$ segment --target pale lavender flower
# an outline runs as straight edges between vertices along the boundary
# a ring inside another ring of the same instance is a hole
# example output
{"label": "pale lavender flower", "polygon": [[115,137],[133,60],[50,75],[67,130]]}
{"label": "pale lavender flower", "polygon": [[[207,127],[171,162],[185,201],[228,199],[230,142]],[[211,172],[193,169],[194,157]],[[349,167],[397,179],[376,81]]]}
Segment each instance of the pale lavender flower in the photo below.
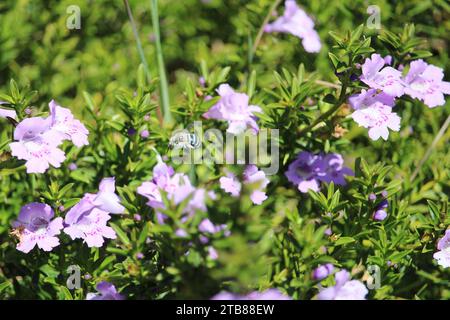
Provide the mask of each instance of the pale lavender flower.
{"label": "pale lavender flower", "polygon": [[27,173],[44,173],[49,167],[51,165],[58,168],[65,159],[65,155],[63,151],[58,148],[58,146],[61,142],[61,137],[52,130],[50,130],[50,120],[38,117],[26,119],[19,123],[15,129],[14,136],[15,142],[10,143],[12,155],[22,160],[26,160],[25,165],[27,169]]}
{"label": "pale lavender flower", "polygon": [[100,209],[109,213],[116,214],[120,214],[124,213],[125,209],[120,203],[120,198],[116,195],[115,190],[115,177],[109,177],[107,178],[103,178],[99,186],[99,191],[93,201],[94,206]]}
{"label": "pale lavender flower", "polygon": [[450,267],[450,229],[446,229],[444,236],[440,239],[437,245],[437,249],[440,250],[435,253],[434,253],[433,257],[437,262],[440,265],[445,268],[446,268]]}
{"label": "pale lavender flower", "polygon": [[378,54],[372,54],[371,58],[367,58],[362,66],[362,70],[361,81],[367,84],[370,88],[375,89],[381,90],[385,93],[391,96],[396,97],[401,97],[404,93],[404,84],[401,72],[391,67],[385,67],[386,61]]}
{"label": "pale lavender flower", "polygon": [[210,246],[208,246],[207,251],[208,249],[208,254],[209,258],[213,260],[217,260],[219,256],[217,251],[214,247]]}
{"label": "pale lavender flower", "polygon": [[313,272],[313,279],[318,280],[322,280],[331,275],[334,270],[334,266],[330,263],[327,264],[318,266]]}
{"label": "pale lavender flower", "polygon": [[141,137],[141,138],[145,139],[149,137],[150,135],[149,131],[145,129],[146,130],[141,131],[140,135]]}
{"label": "pale lavender flower", "polygon": [[373,140],[377,140],[381,137],[385,140],[387,140],[389,133],[389,129],[396,131],[400,131],[400,118],[396,113],[392,112],[392,107],[394,104],[394,99],[393,97],[383,93],[379,93],[374,89],[364,90],[364,88],[360,94],[351,96],[349,99],[350,104],[355,110],[351,116],[359,125],[369,129],[368,133],[370,138]]}
{"label": "pale lavender flower", "polygon": [[319,174],[324,172],[325,166],[320,155],[315,155],[309,152],[303,151],[297,157],[289,166],[285,174],[289,181],[296,185],[297,185],[299,191],[305,194],[309,190],[318,191],[320,185]]}
{"label": "pale lavender flower", "polygon": [[378,209],[378,211],[377,209],[373,215],[373,219],[377,221],[382,221],[386,219],[387,217],[387,213],[386,211],[382,209]]}
{"label": "pale lavender flower", "polygon": [[249,97],[245,94],[236,92],[227,84],[221,84],[217,90],[217,91],[220,96],[220,100],[205,113],[203,115],[206,119],[227,120],[229,125],[227,131],[228,132],[237,135],[243,133],[246,129],[250,129],[254,134],[258,133],[259,128],[256,122],[256,118],[253,112],[262,112],[260,107],[253,105],[249,105]]}
{"label": "pale lavender flower", "polygon": [[265,26],[264,31],[267,32],[274,32],[289,33],[302,39],[302,43],[306,52],[319,52],[321,48],[320,38],[314,27],[314,21],[298,6],[294,0],[287,0],[285,3],[285,9],[284,14],[272,23]]}
{"label": "pale lavender flower", "polygon": [[60,234],[60,232],[63,227],[63,219],[59,217],[52,220],[54,216],[54,212],[51,207],[46,204],[40,203],[31,203],[22,207],[17,220],[12,224],[16,231],[19,241],[16,248],[20,251],[27,253],[31,251],[36,245],[41,249],[45,251],[50,251],[55,247],[59,245],[59,240],[56,236]]}
{"label": "pale lavender flower", "polygon": [[138,252],[136,255],[136,259],[140,260],[144,259],[145,256],[144,255],[142,252]]}
{"label": "pale lavender flower", "polygon": [[265,175],[264,171],[258,169],[256,165],[248,165],[244,171],[243,176],[243,183],[246,185],[252,185],[252,190],[250,196],[251,201],[255,204],[259,205],[268,198],[264,190],[270,182]]}
{"label": "pale lavender flower", "polygon": [[343,165],[344,163],[342,156],[334,153],[326,154],[317,154],[317,155],[304,151],[303,150],[289,166],[285,174],[289,181],[298,186],[300,192],[305,193],[309,190],[318,191],[320,187],[320,182],[332,182],[337,185],[345,185],[346,183],[344,175],[353,175],[353,171]]}
{"label": "pale lavender flower", "polygon": [[10,144],[12,155],[22,160],[26,160],[27,173],[44,173],[51,165],[58,168],[65,159],[65,153],[57,147],[65,140],[70,140],[77,146],[88,145],[87,138],[88,131],[81,122],[75,119],[70,110],[60,107],[53,100],[49,103],[50,111],[50,116],[46,118],[34,117],[26,119],[17,125],[14,134],[15,141]]}
{"label": "pale lavender flower", "polygon": [[243,175],[243,179],[242,183],[238,179],[233,173],[227,172],[226,176],[219,178],[221,189],[235,197],[239,196],[242,188],[242,184],[251,186],[252,187],[251,191],[250,198],[253,203],[258,205],[267,199],[266,194],[264,190],[270,181],[266,177],[264,171],[260,170],[254,165],[248,165],[245,169]]}
{"label": "pale lavender flower", "polygon": [[153,180],[144,182],[137,188],[137,193],[147,198],[148,200],[147,205],[156,210],[159,223],[164,223],[165,216],[157,210],[159,209],[163,209],[164,205],[161,192],[165,193],[168,200],[172,202],[174,205],[178,205],[190,196],[190,199],[184,209],[184,213],[190,215],[194,214],[197,211],[205,211],[207,210],[205,202],[207,197],[211,197],[211,193],[207,193],[204,189],[193,187],[187,175],[179,173],[175,173],[172,167],[168,166],[160,160],[153,170]]}
{"label": "pale lavender flower", "polygon": [[317,296],[318,300],[365,300],[368,293],[367,289],[361,281],[357,280],[350,280],[350,274],[345,270],[341,270],[335,274],[335,285],[321,290]]}
{"label": "pale lavender flower", "polygon": [[230,172],[227,172],[227,175],[220,178],[219,180],[221,189],[235,197],[238,197],[240,194],[240,190],[241,192],[242,185],[234,174]]}
{"label": "pale lavender flower", "polygon": [[104,243],[104,238],[116,239],[116,233],[111,227],[107,226],[107,222],[110,218],[109,213],[96,208],[94,208],[88,212],[82,215],[73,223],[68,226],[69,227],[64,228],[64,232],[70,236],[73,240],[79,238],[83,239],[86,244],[90,247],[102,247]]}
{"label": "pale lavender flower", "polygon": [[[17,115],[15,111],[16,110],[6,109],[0,108],[0,118],[6,118],[8,117],[13,119],[17,119]],[[5,102],[1,101],[0,100],[0,105],[5,104]]]}
{"label": "pale lavender flower", "polygon": [[120,203],[120,199],[115,193],[115,177],[103,178],[99,187],[99,192],[96,194],[86,193],[82,199],[73,207],[69,211],[66,215],[65,220],[66,227],[63,231],[73,239],[80,238],[90,247],[101,247],[104,243],[104,238],[115,239],[116,235],[115,231],[106,224],[111,217],[109,213],[119,214],[124,212],[125,208]]}
{"label": "pale lavender flower", "polygon": [[450,82],[443,81],[444,74],[443,69],[426,63],[421,59],[411,62],[409,71],[404,80],[406,84],[405,93],[414,98],[416,98],[424,102],[428,107],[432,108],[446,104],[445,102],[444,94],[450,94]]}
{"label": "pale lavender flower", "polygon": [[108,282],[104,281],[97,284],[96,288],[98,292],[99,293],[88,293],[86,299],[87,300],[124,300],[125,298],[124,296],[118,293],[114,285]]}
{"label": "pale lavender flower", "polygon": [[216,225],[211,222],[212,221],[206,218],[207,219],[203,219],[199,225],[198,228],[200,232],[214,234],[220,232],[226,228],[226,226],[225,224],[221,225]]}
{"label": "pale lavender flower", "polygon": [[323,161],[325,165],[325,169],[323,173],[319,174],[320,180],[328,183],[332,182],[336,185],[346,185],[345,175],[349,176],[353,176],[354,174],[352,170],[344,166],[344,161],[343,157],[339,154],[334,153],[330,153],[323,157]]}
{"label": "pale lavender flower", "polygon": [[83,124],[79,120],[75,119],[70,109],[64,108],[60,106],[53,100],[49,104],[52,130],[56,131],[62,135],[64,140],[71,140],[75,146],[79,147],[89,144],[87,137],[89,132]]}
{"label": "pale lavender flower", "polygon": [[77,163],[73,163],[73,162],[69,164],[68,167],[69,170],[72,171],[76,170],[78,168],[76,164]]}
{"label": "pale lavender flower", "polygon": [[69,225],[76,222],[81,216],[89,213],[92,209],[96,208],[107,213],[119,214],[124,213],[125,208],[120,204],[120,199],[115,193],[115,177],[109,177],[104,179],[100,182],[99,191],[97,194],[86,193],[83,197],[75,206],[70,209],[65,218],[65,223]]}

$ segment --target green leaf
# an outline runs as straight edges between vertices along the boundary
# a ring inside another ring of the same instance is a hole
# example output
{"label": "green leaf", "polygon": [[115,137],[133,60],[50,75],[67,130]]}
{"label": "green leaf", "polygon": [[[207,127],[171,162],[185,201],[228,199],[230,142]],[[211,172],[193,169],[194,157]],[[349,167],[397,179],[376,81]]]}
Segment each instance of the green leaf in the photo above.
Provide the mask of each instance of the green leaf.
{"label": "green leaf", "polygon": [[350,237],[341,237],[335,242],[335,246],[339,246],[355,242],[356,240],[354,238]]}

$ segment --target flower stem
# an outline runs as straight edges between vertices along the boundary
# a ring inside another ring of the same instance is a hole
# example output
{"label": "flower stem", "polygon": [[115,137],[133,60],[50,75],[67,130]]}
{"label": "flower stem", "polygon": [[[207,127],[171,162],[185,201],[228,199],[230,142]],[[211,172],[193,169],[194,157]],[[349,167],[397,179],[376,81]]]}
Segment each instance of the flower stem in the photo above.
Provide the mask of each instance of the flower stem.
{"label": "flower stem", "polygon": [[172,117],[170,111],[170,105],[168,85],[161,44],[160,33],[159,17],[158,10],[158,0],[150,0],[150,4],[152,13],[152,22],[155,39],[156,54],[160,84],[160,89],[161,101],[163,112],[164,122],[167,124],[172,122]]}
{"label": "flower stem", "polygon": [[255,53],[264,32],[264,29],[273,13],[280,4],[282,0],[276,0],[272,5],[269,10],[258,32],[249,55],[250,58],[250,62],[252,62]]}
{"label": "flower stem", "polygon": [[128,0],[124,0],[124,2],[130,22],[137,47],[141,62],[145,68],[146,76],[147,74],[148,81],[150,81],[152,77],[148,66],[147,60],[146,60],[142,45],[136,25],[135,21],[133,17],[132,13]]}
{"label": "flower stem", "polygon": [[347,85],[344,83],[342,86],[339,98],[335,105],[330,109],[326,112],[321,115],[312,123],[302,130],[301,129],[298,133],[299,135],[303,135],[312,130],[317,125],[321,122],[325,120],[335,113],[342,105],[344,102],[347,96],[346,95]]}

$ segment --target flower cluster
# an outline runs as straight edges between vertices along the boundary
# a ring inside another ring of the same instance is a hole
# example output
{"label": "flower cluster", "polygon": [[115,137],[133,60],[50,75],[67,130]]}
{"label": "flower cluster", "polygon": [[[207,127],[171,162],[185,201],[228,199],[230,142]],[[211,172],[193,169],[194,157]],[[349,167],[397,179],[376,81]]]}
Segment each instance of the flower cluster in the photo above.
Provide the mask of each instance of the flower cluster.
{"label": "flower cluster", "polygon": [[438,252],[434,253],[433,257],[437,262],[440,265],[445,268],[446,268],[450,267],[450,229],[446,229],[444,236],[440,239],[437,245]]}
{"label": "flower cluster", "polygon": [[220,187],[226,192],[230,194],[234,197],[238,197],[241,193],[242,185],[253,185],[252,191],[250,197],[253,203],[258,205],[267,199],[266,194],[264,190],[270,181],[266,177],[265,173],[254,165],[248,165],[244,171],[243,175],[243,179],[242,184],[232,172],[227,172],[226,176],[220,178]]}
{"label": "flower cluster", "polygon": [[317,32],[314,28],[314,21],[301,9],[299,7],[294,0],[286,0],[284,14],[272,23],[265,26],[264,31],[269,33],[274,32],[289,33],[302,39],[302,44],[306,52],[319,52],[321,48],[320,38]]}
{"label": "flower cluster", "polygon": [[400,117],[391,110],[395,104],[395,99],[406,94],[413,98],[419,99],[431,108],[445,104],[444,94],[450,94],[450,82],[443,81],[444,74],[442,69],[428,64],[421,59],[411,62],[409,72],[403,77],[402,72],[390,66],[385,66],[391,63],[392,58],[388,56],[383,58],[378,54],[372,54],[371,58],[367,58],[362,66],[362,73],[360,80],[369,86],[369,90],[363,89],[361,93],[354,95],[349,98],[349,103],[355,111],[351,116],[359,125],[369,129],[369,137],[373,140],[378,140],[380,137],[387,141],[389,134],[389,129],[396,131],[400,131]]}
{"label": "flower cluster", "polygon": [[58,105],[52,100],[49,104],[50,112],[50,116],[46,118],[38,117],[27,118],[20,122],[15,129],[14,134],[14,138],[15,142],[10,143],[10,147],[13,155],[22,160],[26,160],[27,173],[44,173],[51,165],[58,168],[65,159],[65,155],[63,151],[58,148],[64,140],[70,140],[78,147],[88,144],[87,136],[88,131],[83,124],[74,117],[69,109],[63,108]]}
{"label": "flower cluster", "polygon": [[249,98],[247,94],[235,92],[228,84],[221,84],[217,90],[217,92],[220,96],[220,100],[205,113],[202,116],[208,119],[224,120],[228,122],[228,127],[227,132],[235,135],[239,135],[249,128],[255,135],[260,130],[256,122],[256,118],[253,113],[256,112],[263,112],[259,106],[249,105]]}
{"label": "flower cluster", "polygon": [[308,190],[319,191],[321,182],[331,183],[332,182],[337,185],[345,185],[346,183],[344,175],[353,175],[353,171],[350,169],[344,166],[344,161],[341,155],[335,153],[325,154],[313,154],[309,152],[303,151],[297,157],[289,166],[285,174],[289,181],[296,185],[301,193],[306,193]]}
{"label": "flower cluster", "polygon": [[137,193],[148,199],[147,205],[155,209],[159,223],[163,224],[167,217],[160,211],[165,208],[163,200],[163,194],[175,206],[188,199],[188,201],[183,211],[186,217],[191,216],[198,210],[204,212],[207,210],[205,201],[208,197],[213,199],[215,196],[213,192],[208,192],[204,189],[200,188],[195,188],[191,183],[187,174],[175,173],[172,167],[168,166],[158,158],[158,163],[153,169],[153,177],[151,181],[144,182],[137,188]]}
{"label": "flower cluster", "polygon": [[83,239],[89,247],[101,247],[104,243],[104,238],[115,239],[116,235],[114,231],[111,227],[107,226],[107,222],[110,218],[109,213],[123,213],[126,209],[120,204],[120,200],[115,193],[115,182],[114,178],[104,178],[100,184],[100,191],[96,194],[86,194],[66,215],[63,224],[63,218],[59,217],[52,220],[54,213],[51,207],[46,204],[38,203],[31,203],[23,206],[19,214],[18,220],[13,223],[14,230],[13,233],[18,237],[19,241],[17,245],[17,249],[25,253],[30,252],[36,245],[45,251],[50,251],[55,247],[59,245],[59,240],[56,236],[60,234],[61,229],[73,239],[79,238]]}
{"label": "flower cluster", "polygon": [[335,274],[335,285],[321,290],[316,298],[319,300],[365,300],[366,295],[368,294],[368,290],[361,281],[357,280],[350,280],[350,276],[349,272],[345,270],[341,270]]}

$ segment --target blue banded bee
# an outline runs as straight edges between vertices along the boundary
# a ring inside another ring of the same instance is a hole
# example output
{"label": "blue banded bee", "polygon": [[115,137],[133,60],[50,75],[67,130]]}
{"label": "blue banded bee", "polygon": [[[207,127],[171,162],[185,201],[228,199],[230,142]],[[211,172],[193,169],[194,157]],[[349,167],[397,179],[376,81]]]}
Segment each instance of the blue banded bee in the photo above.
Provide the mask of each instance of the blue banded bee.
{"label": "blue banded bee", "polygon": [[196,149],[200,147],[201,145],[201,141],[198,136],[194,133],[191,133],[184,131],[176,133],[170,138],[169,142],[169,146],[168,144],[169,149],[179,148],[186,149]]}

